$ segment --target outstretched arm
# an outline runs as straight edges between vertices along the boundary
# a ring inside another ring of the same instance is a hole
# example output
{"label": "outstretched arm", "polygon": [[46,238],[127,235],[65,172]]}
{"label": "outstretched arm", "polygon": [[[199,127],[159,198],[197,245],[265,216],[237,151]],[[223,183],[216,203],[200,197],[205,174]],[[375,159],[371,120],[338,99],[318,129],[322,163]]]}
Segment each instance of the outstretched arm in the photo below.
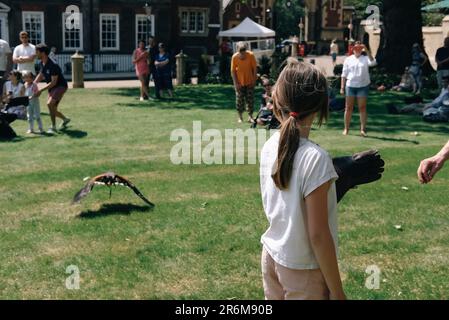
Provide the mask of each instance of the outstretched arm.
{"label": "outstretched arm", "polygon": [[425,160],[421,161],[420,165],[417,172],[419,181],[424,184],[431,182],[436,173],[442,168],[444,164],[449,158],[449,140],[444,147],[434,156]]}

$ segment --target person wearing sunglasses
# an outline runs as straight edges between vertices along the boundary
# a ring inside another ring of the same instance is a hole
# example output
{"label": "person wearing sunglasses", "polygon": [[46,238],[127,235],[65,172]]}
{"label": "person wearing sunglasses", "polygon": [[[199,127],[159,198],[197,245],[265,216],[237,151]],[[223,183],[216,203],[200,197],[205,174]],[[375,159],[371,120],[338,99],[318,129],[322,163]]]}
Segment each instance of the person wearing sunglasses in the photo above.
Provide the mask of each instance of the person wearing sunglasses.
{"label": "person wearing sunglasses", "polygon": [[28,71],[35,75],[36,75],[35,65],[36,55],[36,50],[34,45],[29,42],[29,35],[25,30],[20,33],[20,38],[21,44],[15,47],[13,54],[13,63],[17,64],[17,71],[24,72]]}

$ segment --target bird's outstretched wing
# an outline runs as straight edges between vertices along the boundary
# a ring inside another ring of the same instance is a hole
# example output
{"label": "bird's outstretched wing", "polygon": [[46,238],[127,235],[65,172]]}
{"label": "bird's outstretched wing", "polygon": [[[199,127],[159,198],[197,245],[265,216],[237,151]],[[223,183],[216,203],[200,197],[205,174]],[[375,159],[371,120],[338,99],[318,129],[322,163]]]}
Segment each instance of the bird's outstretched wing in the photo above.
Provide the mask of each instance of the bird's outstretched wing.
{"label": "bird's outstretched wing", "polygon": [[139,197],[146,203],[151,207],[153,207],[156,205],[151,202],[141,193],[137,187],[132,184],[129,180],[121,176],[117,175],[116,174],[116,179],[117,183],[121,184],[129,188]]}
{"label": "bird's outstretched wing", "polygon": [[81,190],[76,193],[73,199],[72,203],[75,204],[80,202],[82,198],[86,197],[92,190],[96,183],[102,180],[106,174],[101,174],[89,180],[86,184]]}

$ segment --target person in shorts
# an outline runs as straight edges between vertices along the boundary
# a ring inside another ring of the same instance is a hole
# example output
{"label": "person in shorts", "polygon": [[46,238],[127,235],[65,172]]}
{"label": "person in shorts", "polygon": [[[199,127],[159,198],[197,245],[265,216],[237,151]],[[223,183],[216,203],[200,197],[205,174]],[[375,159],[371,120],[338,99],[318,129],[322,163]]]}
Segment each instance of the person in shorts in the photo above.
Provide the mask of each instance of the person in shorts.
{"label": "person in shorts", "polygon": [[[340,93],[346,96],[345,125],[343,135],[348,135],[354,106],[356,101],[359,109],[361,126],[360,133],[362,137],[366,137],[367,111],[367,99],[369,91],[370,79],[369,68],[375,66],[377,63],[366,46],[357,42],[354,48],[353,54],[345,60],[342,74],[341,89]],[[366,55],[361,54],[365,51]]]}
{"label": "person in shorts", "polygon": [[48,99],[47,104],[50,114],[52,126],[46,133],[53,134],[57,132],[56,125],[56,117],[61,118],[63,121],[59,129],[65,129],[71,120],[58,111],[58,107],[64,95],[68,88],[67,82],[63,75],[59,66],[52,61],[49,57],[50,50],[46,44],[41,43],[36,46],[36,53],[39,60],[41,61],[40,66],[40,70],[34,82],[38,84],[42,79],[48,84],[36,92],[37,98],[43,91],[48,90]]}

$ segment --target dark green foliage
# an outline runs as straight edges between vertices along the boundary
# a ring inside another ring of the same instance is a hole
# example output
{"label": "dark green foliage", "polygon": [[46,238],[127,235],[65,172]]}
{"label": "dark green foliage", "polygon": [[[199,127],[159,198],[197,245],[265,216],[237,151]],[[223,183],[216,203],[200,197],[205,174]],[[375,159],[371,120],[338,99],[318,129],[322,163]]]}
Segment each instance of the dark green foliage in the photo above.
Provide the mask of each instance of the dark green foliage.
{"label": "dark green foliage", "polygon": [[267,75],[269,76],[271,72],[271,64],[272,66],[271,59],[265,55],[261,57],[258,62],[258,73],[261,75]]}

